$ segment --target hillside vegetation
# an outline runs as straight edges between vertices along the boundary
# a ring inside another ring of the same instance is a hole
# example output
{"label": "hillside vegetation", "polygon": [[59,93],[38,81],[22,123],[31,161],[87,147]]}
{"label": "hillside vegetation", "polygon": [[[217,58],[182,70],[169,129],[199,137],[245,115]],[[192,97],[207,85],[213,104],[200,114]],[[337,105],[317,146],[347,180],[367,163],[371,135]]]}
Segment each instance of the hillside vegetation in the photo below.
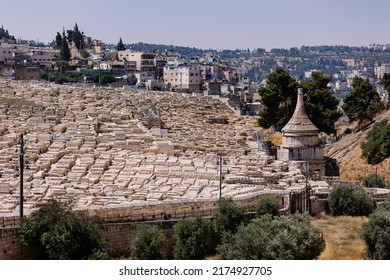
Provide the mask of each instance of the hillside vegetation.
{"label": "hillside vegetation", "polygon": [[360,147],[362,142],[364,142],[368,133],[372,128],[374,124],[386,119],[390,122],[390,110],[386,110],[383,114],[376,118],[375,122],[360,131],[345,135],[337,142],[332,145],[325,148],[325,156],[335,158],[339,164],[340,172],[340,180],[346,181],[351,180],[359,180],[364,177],[376,172],[376,171],[388,181],[390,180],[390,157],[380,163],[375,165],[368,164],[361,156],[362,152]]}

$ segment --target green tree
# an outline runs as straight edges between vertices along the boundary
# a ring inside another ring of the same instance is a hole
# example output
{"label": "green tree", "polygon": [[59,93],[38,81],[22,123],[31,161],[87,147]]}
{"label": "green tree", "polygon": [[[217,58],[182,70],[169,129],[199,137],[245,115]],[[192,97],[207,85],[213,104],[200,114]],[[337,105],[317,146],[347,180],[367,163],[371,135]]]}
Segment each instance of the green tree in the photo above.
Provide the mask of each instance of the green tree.
{"label": "green tree", "polygon": [[362,188],[354,186],[352,183],[340,183],[340,184],[333,186],[329,194],[328,200],[331,213],[335,216],[345,215],[356,216],[366,216],[372,213],[373,208],[373,204],[372,199],[368,193]]}
{"label": "green tree", "polygon": [[341,113],[338,110],[339,100],[334,96],[333,91],[328,85],[331,81],[331,78],[320,71],[314,71],[310,79],[301,82],[305,96],[305,108],[308,115],[310,119],[313,123],[321,132],[329,133],[336,133],[335,122],[341,117]]}
{"label": "green tree", "polygon": [[264,215],[278,216],[279,214],[279,204],[275,197],[264,197],[260,199],[256,207],[256,216],[259,217],[263,216]]}
{"label": "green tree", "polygon": [[55,48],[60,49],[62,44],[62,37],[60,33],[58,31],[57,34],[55,38]]}
{"label": "green tree", "polygon": [[174,230],[176,241],[174,248],[174,258],[180,260],[199,260],[203,259],[206,255],[207,251],[207,240],[209,225],[208,221],[203,219],[198,213],[191,218],[188,218],[181,220],[174,225]]}
{"label": "green tree", "polygon": [[62,38],[61,46],[60,51],[60,59],[65,61],[69,61],[71,57],[71,55],[68,43],[67,38],[65,34],[65,29],[63,29]]}
{"label": "green tree", "polygon": [[72,212],[70,208],[54,200],[52,200],[47,203],[42,205],[39,209],[28,217],[24,217],[20,222],[19,231],[20,240],[24,246],[37,246],[43,249],[48,259],[57,260],[64,260],[83,259],[93,257],[105,255],[103,245],[98,232],[100,225],[98,221],[89,219],[80,213]]}
{"label": "green tree", "polygon": [[262,104],[266,107],[260,112],[260,117],[258,121],[259,125],[265,128],[269,128],[273,125],[280,129],[286,124],[294,112],[296,101],[297,82],[289,73],[288,71],[280,67],[278,67],[267,76],[267,86],[258,88]]}
{"label": "green tree", "polygon": [[367,259],[376,260],[390,260],[390,206],[390,200],[387,200],[375,210],[373,214],[370,215],[368,221],[362,225],[361,232],[361,236],[364,241],[366,245],[365,255]]}
{"label": "green tree", "polygon": [[386,185],[384,177],[375,173],[371,174],[370,174],[363,179],[363,186],[367,188],[385,188],[386,186]]}
{"label": "green tree", "polygon": [[112,83],[116,81],[115,77],[111,74],[105,73],[103,71],[99,70],[98,71],[92,72],[89,76],[89,77],[94,83],[101,84],[105,84]]}
{"label": "green tree", "polygon": [[116,50],[119,51],[126,50],[126,49],[122,41],[121,36],[118,43],[117,42]]}
{"label": "green tree", "polygon": [[161,251],[161,247],[165,241],[165,237],[163,233],[159,227],[155,225],[149,226],[151,225],[141,225],[138,226],[133,240],[131,246],[131,253],[136,259],[145,260],[154,260],[163,258]]}
{"label": "green tree", "polygon": [[324,242],[321,231],[317,228],[311,225],[308,218],[297,214],[293,215],[273,217],[269,215],[265,215],[259,218],[252,220],[247,226],[241,225],[235,235],[227,234],[224,236],[223,243],[217,247],[218,258],[223,259],[238,260],[309,260],[314,259],[319,256],[324,247]]}
{"label": "green tree", "polygon": [[390,92],[390,73],[385,73],[382,79],[381,78],[381,82],[387,91]]}
{"label": "green tree", "polygon": [[[264,128],[268,128],[274,125],[278,131],[287,123],[292,116],[297,102],[297,89],[298,85],[294,78],[290,75],[288,71],[282,68],[278,67],[275,71],[269,74],[267,78],[267,86],[258,88],[262,104],[266,107],[260,113],[260,117],[257,123]],[[313,72],[310,80],[300,82],[305,94],[304,100],[306,112],[313,123],[320,131],[327,133],[335,133],[335,123],[341,115],[338,109],[339,100],[333,94],[332,90],[328,85],[331,80],[331,77],[325,75],[321,72]]]}
{"label": "green tree", "polygon": [[368,132],[367,137],[361,145],[362,153],[362,158],[365,158],[369,164],[375,164],[379,163],[390,156],[390,125],[387,120],[384,120],[375,124],[372,129]]}
{"label": "green tree", "polygon": [[90,57],[90,53],[88,51],[84,50],[83,49],[80,53],[81,57],[85,59],[89,57]]}
{"label": "green tree", "polygon": [[361,123],[366,120],[372,122],[374,115],[380,111],[383,105],[380,97],[377,91],[371,84],[368,79],[364,79],[360,77],[356,76],[352,82],[352,89],[344,98],[344,103],[342,107],[345,113],[351,121],[357,121]]}
{"label": "green tree", "polygon": [[70,43],[74,43],[74,46],[79,50],[83,49],[83,43],[84,35],[79,29],[77,23],[75,23],[75,25],[73,29],[71,30],[67,30],[67,34],[68,42]]}
{"label": "green tree", "polygon": [[212,225],[215,232],[221,237],[223,232],[229,232],[234,234],[237,230],[238,226],[242,223],[244,215],[243,208],[235,204],[231,198],[220,198],[217,203],[217,207],[212,219]]}

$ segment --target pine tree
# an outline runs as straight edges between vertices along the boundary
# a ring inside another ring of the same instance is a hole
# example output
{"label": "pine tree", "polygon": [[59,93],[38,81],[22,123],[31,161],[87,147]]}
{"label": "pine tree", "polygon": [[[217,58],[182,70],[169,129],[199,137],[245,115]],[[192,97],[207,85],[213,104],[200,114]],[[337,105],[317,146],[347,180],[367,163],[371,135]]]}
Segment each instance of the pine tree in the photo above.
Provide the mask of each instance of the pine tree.
{"label": "pine tree", "polygon": [[71,55],[68,43],[67,38],[65,34],[65,29],[63,29],[62,38],[60,53],[60,56],[62,60],[69,61],[71,57]]}
{"label": "pine tree", "polygon": [[126,49],[122,41],[121,36],[119,40],[119,41],[116,47],[116,49],[117,51],[126,50]]}
{"label": "pine tree", "polygon": [[55,39],[55,47],[58,49],[60,49],[62,44],[62,37],[60,33],[58,31]]}
{"label": "pine tree", "polygon": [[331,80],[330,76],[324,75],[321,71],[312,72],[310,80],[300,82],[305,95],[305,108],[307,113],[309,117],[313,123],[321,132],[329,133],[336,133],[335,122],[342,116],[338,109],[339,100],[334,95],[332,89],[328,85]]}
{"label": "pine tree", "polygon": [[295,79],[291,76],[287,70],[280,67],[277,67],[275,71],[269,74],[267,78],[267,86],[259,88],[259,93],[262,103],[265,107],[263,111],[260,112],[260,117],[258,121],[259,125],[265,128],[268,128],[275,124],[277,129],[281,129],[288,121],[294,112],[296,100],[297,83]]}
{"label": "pine tree", "polygon": [[351,121],[357,121],[361,123],[365,120],[373,121],[374,115],[380,111],[383,105],[383,104],[379,95],[375,88],[371,85],[368,79],[364,79],[360,77],[356,76],[353,80],[352,84],[352,88],[351,92],[347,94],[344,98],[343,110],[350,120]]}

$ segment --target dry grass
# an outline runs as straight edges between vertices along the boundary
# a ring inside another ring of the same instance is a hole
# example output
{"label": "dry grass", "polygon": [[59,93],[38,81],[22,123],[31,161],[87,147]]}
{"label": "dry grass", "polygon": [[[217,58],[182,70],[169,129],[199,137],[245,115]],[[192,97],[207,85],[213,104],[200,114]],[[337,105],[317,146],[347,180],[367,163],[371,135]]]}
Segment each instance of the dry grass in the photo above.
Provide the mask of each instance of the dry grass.
{"label": "dry grass", "polygon": [[282,133],[278,132],[276,132],[271,135],[265,138],[267,139],[264,140],[270,141],[276,146],[280,146],[282,143]]}
{"label": "dry grass", "polygon": [[367,164],[361,157],[361,152],[360,147],[352,156],[351,154],[349,161],[345,161],[339,164],[340,172],[340,180],[348,181],[351,180],[360,180],[365,177],[376,172],[380,175],[384,177],[386,181],[390,181],[390,158],[387,159],[380,163],[381,164],[373,165]]}
{"label": "dry grass", "polygon": [[360,260],[364,259],[363,254],[365,247],[364,241],[360,237],[360,229],[363,222],[367,221],[367,217],[358,217],[342,216],[338,217],[326,216],[321,216],[323,217],[313,219],[311,223],[323,231],[326,247],[318,259],[323,260]]}

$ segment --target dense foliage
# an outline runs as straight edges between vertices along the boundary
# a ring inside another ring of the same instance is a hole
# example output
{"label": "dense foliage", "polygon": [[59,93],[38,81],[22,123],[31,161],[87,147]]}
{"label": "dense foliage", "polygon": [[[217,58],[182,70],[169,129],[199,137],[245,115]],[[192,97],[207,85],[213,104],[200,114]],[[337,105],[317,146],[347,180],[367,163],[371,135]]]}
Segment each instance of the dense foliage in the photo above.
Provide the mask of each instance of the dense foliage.
{"label": "dense foliage", "polygon": [[181,220],[174,225],[174,230],[176,241],[174,248],[174,258],[180,260],[198,260],[202,259],[206,256],[207,250],[207,238],[209,229],[209,225],[208,221],[204,219],[198,214],[192,217]]}
{"label": "dense foliage", "polygon": [[23,245],[28,246],[37,246],[42,248],[48,259],[57,260],[66,260],[93,258],[97,257],[106,258],[98,231],[99,227],[99,223],[95,220],[89,219],[80,213],[72,212],[71,209],[54,200],[52,200],[47,203],[42,205],[39,209],[28,217],[23,218],[20,223],[19,232],[20,239]]}
{"label": "dense foliage", "polygon": [[165,237],[161,230],[158,226],[154,225],[150,226],[151,225],[138,225],[134,238],[131,245],[131,254],[134,258],[142,260],[146,260],[163,259],[163,256],[161,252],[161,247],[165,241]]}
{"label": "dense foliage", "polygon": [[361,145],[362,153],[362,157],[366,159],[369,164],[375,164],[379,163],[390,156],[390,125],[387,120],[384,120],[375,124],[373,127],[368,133],[366,140]]}
{"label": "dense foliage", "polygon": [[67,38],[69,43],[73,43],[78,50],[79,50],[83,49],[84,45],[83,40],[84,42],[84,33],[79,30],[77,23],[75,23],[73,30],[67,30]]}
{"label": "dense foliage", "polygon": [[305,96],[305,108],[308,115],[310,119],[317,128],[322,132],[329,133],[336,133],[335,122],[341,117],[341,113],[338,110],[339,100],[334,96],[333,91],[328,85],[331,81],[331,78],[319,71],[313,71],[310,79],[301,82],[301,86],[303,87],[303,91]]}
{"label": "dense foliage", "polygon": [[388,92],[390,92],[390,73],[385,73],[382,78],[381,81],[381,82],[387,91]]}
{"label": "dense foliage", "polygon": [[378,174],[372,173],[374,174],[370,174],[364,178],[363,179],[363,186],[367,188],[384,188],[386,187],[386,183],[384,177]]}
{"label": "dense foliage", "polygon": [[352,80],[352,89],[344,98],[344,103],[342,107],[345,113],[351,121],[357,121],[361,123],[366,120],[372,121],[375,114],[379,112],[383,105],[380,97],[377,91],[369,81],[369,79],[365,79],[357,76]]}
{"label": "dense foliage", "polygon": [[60,50],[60,60],[67,61],[69,61],[71,57],[71,53],[69,47],[68,41],[66,36],[65,33],[65,28],[62,33],[62,34],[61,38],[57,38],[58,34],[57,32],[56,41],[60,39],[61,39],[61,43],[58,47]]}
{"label": "dense foliage", "polygon": [[221,236],[225,232],[233,233],[234,234],[237,230],[238,226],[242,223],[244,214],[243,208],[235,204],[231,198],[220,198],[217,203],[217,207],[212,219],[212,225],[214,230],[217,234]]}
{"label": "dense foliage", "polygon": [[367,247],[365,253],[367,259],[378,260],[390,260],[390,200],[387,200],[378,207],[369,217],[368,222],[364,223],[361,230],[361,236],[365,243]]}
{"label": "dense foliage", "polygon": [[119,51],[126,50],[126,48],[123,43],[122,40],[121,36],[118,43],[117,42],[116,50]]}
{"label": "dense foliage", "polygon": [[259,217],[263,216],[264,215],[278,216],[279,214],[279,204],[276,198],[272,197],[264,197],[260,199],[256,207],[256,216]]}
{"label": "dense foliage", "polygon": [[258,121],[259,125],[265,128],[268,128],[274,125],[276,127],[280,129],[286,124],[294,112],[297,96],[297,81],[291,76],[287,70],[279,67],[268,75],[267,82],[267,86],[258,88],[262,104],[266,107],[260,112],[260,117]]}
{"label": "dense foliage", "polygon": [[5,27],[1,26],[0,29],[0,39],[4,39],[15,40],[15,37],[9,34],[9,31],[3,28]]}
{"label": "dense foliage", "polygon": [[372,199],[370,196],[363,188],[357,187],[350,183],[340,183],[340,184],[333,186],[329,194],[328,200],[331,213],[335,216],[345,215],[356,216],[366,216],[372,213],[373,208],[373,204]]}
{"label": "dense foliage", "polygon": [[[260,113],[260,117],[258,121],[259,125],[265,128],[269,128],[273,125],[279,130],[286,124],[293,115],[296,105],[298,84],[288,71],[279,67],[274,71],[269,74],[267,80],[267,86],[259,88],[259,94],[262,102],[265,107]],[[310,119],[313,123],[321,132],[332,133],[336,133],[335,123],[341,115],[338,109],[339,100],[334,95],[332,90],[328,85],[332,79],[319,71],[314,71],[310,79],[301,82],[299,86],[303,87],[305,108]]]}
{"label": "dense foliage", "polygon": [[311,224],[308,218],[297,214],[295,215],[281,216],[273,218],[269,215],[265,215],[259,218],[252,220],[247,226],[241,225],[235,235],[227,234],[224,237],[223,242],[217,249],[219,259],[242,260],[307,260],[314,259],[319,256],[324,246],[324,242],[322,232]]}

